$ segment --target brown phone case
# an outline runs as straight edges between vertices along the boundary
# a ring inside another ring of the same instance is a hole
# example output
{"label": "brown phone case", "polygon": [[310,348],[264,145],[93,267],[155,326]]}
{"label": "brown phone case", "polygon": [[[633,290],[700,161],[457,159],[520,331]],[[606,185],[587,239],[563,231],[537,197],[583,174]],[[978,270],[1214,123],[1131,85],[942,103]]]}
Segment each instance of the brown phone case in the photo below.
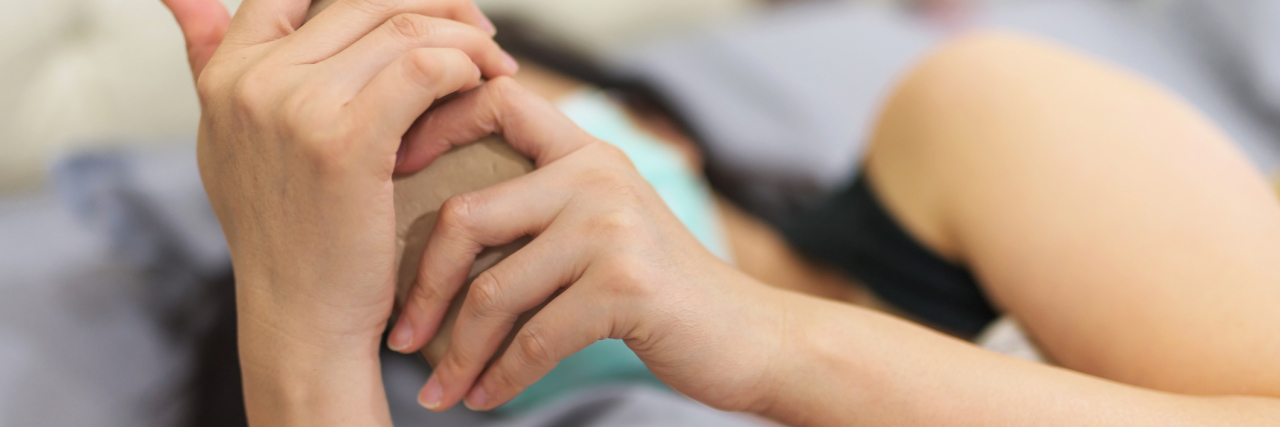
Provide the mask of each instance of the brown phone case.
{"label": "brown phone case", "polygon": [[[441,205],[452,196],[481,189],[526,174],[534,169],[529,160],[513,150],[502,138],[493,136],[474,143],[453,148],[419,172],[394,178],[394,198],[397,227],[397,284],[396,303],[397,311],[402,306],[417,276],[427,240],[435,224]],[[454,323],[471,281],[480,273],[496,264],[525,245],[529,238],[523,238],[507,245],[487,249],[479,254],[470,271],[466,286],[459,291],[435,336],[422,350],[422,354],[434,367],[443,355],[450,339]],[[521,319],[527,320],[528,314]]]}

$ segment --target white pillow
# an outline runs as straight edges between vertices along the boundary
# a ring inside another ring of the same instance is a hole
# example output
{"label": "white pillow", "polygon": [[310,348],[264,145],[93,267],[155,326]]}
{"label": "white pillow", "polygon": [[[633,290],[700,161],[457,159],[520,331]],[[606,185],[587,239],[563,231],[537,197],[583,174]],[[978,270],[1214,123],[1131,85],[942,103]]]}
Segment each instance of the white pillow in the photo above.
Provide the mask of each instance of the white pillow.
{"label": "white pillow", "polygon": [[[199,113],[183,46],[182,35],[163,4],[154,0],[39,0],[8,3],[0,25],[0,189],[11,189],[38,183],[50,158],[69,149],[111,140],[121,145],[162,135],[188,135],[195,131]],[[226,1],[235,7],[239,0]]]}
{"label": "white pillow", "polygon": [[[134,145],[135,141],[184,140],[164,137],[190,135],[196,130],[199,114],[179,28],[158,0],[37,0],[8,2],[0,19],[0,192],[40,184],[48,162],[60,153],[92,145]],[[492,13],[511,13],[527,17],[582,48],[597,49],[659,31],[751,9],[760,0],[478,0],[479,5]],[[222,0],[234,9],[240,0]]]}

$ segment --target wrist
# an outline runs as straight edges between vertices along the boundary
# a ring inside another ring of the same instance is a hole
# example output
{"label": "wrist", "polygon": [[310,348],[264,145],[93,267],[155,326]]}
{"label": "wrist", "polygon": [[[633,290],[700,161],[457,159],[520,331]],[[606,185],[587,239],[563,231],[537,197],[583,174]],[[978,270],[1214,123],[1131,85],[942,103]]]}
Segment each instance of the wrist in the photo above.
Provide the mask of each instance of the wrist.
{"label": "wrist", "polygon": [[260,338],[272,346],[299,350],[323,349],[324,357],[373,360],[377,358],[381,337],[387,326],[394,296],[390,291],[392,285],[388,282],[386,300],[374,304],[384,306],[379,308],[369,304],[354,304],[351,297],[343,295],[329,295],[314,285],[327,280],[341,284],[332,274],[301,269],[289,272],[260,268],[260,263],[253,265],[235,263],[236,305],[240,339]]}
{"label": "wrist", "polygon": [[247,319],[242,316],[239,331],[240,356],[247,414],[252,425],[389,425],[389,415],[382,383],[378,354],[379,338],[375,337],[359,342],[352,341],[341,343],[332,340],[328,345],[316,345],[314,341],[298,339],[256,319]]}
{"label": "wrist", "polygon": [[389,425],[389,413],[382,384],[379,356],[382,329],[374,326],[352,328],[342,324],[353,322],[333,313],[333,307],[309,307],[306,298],[288,297],[299,293],[287,292],[283,299],[279,292],[271,293],[267,289],[289,289],[281,286],[269,287],[237,271],[237,308],[238,340],[247,414],[252,425]]}
{"label": "wrist", "polygon": [[833,376],[849,378],[852,373],[843,363],[848,361],[852,354],[842,353],[851,350],[837,342],[844,338],[844,325],[832,321],[830,306],[836,303],[792,292],[779,290],[774,299],[779,307],[777,348],[773,355],[763,390],[751,412],[790,425],[832,425],[822,416],[827,408],[849,404],[853,396],[847,396],[849,390],[835,385],[844,381],[832,381]]}

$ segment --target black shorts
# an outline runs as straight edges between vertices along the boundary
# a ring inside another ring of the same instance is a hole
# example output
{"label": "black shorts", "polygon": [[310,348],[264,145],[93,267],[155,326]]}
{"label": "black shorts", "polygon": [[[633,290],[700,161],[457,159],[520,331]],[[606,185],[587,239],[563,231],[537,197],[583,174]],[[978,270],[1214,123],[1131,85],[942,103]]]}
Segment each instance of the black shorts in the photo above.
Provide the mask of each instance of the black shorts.
{"label": "black shorts", "polygon": [[883,300],[934,326],[961,335],[974,336],[998,316],[996,312],[968,269],[945,260],[919,242],[901,227],[884,207],[868,185],[866,177],[860,174],[850,186],[834,194],[816,207],[785,219],[779,225],[783,233],[796,249],[811,257],[841,269],[866,285]]}

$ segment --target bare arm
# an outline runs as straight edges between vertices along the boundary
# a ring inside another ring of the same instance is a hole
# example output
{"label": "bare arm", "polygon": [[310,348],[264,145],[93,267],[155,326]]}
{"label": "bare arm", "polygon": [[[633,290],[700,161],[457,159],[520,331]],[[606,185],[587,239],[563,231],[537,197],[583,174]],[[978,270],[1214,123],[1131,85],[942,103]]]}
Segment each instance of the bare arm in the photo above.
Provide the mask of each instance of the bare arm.
{"label": "bare arm", "polygon": [[[462,231],[437,243],[462,253],[437,252],[426,259],[427,277],[444,277],[481,242],[497,243],[525,232],[539,235],[521,261],[500,264],[469,298],[457,328],[482,339],[451,349],[424,394],[436,409],[464,399],[482,410],[502,403],[573,351],[598,338],[624,338],[664,381],[689,396],[723,409],[758,412],[788,423],[822,425],[881,424],[933,425],[1058,423],[1067,424],[1234,424],[1274,422],[1278,417],[1277,294],[1275,263],[1280,257],[1280,210],[1260,177],[1205,120],[1164,93],[1112,69],[1038,43],[1007,36],[978,35],[953,43],[928,59],[895,95],[882,119],[868,168],[874,183],[910,230],[942,254],[972,265],[999,303],[1029,324],[1051,353],[1085,374],[1002,357],[890,317],[764,287],[682,243],[663,210],[653,210],[644,184],[608,156],[582,154],[578,161],[618,173],[601,187],[570,178],[516,183],[461,198],[462,213],[445,221]],[[436,113],[439,124],[482,112],[481,121],[428,131],[428,139],[466,142],[480,129],[498,128],[531,144],[558,144],[538,137],[567,131],[530,125],[553,116],[508,85],[505,96],[467,98]],[[489,367],[484,366],[511,325],[505,321],[562,286],[568,288],[518,334],[516,342]],[[510,223],[500,212],[541,203],[521,196],[559,186],[579,196],[544,209],[557,214]],[[529,280],[528,272],[549,264],[576,267],[553,281]],[[458,284],[428,281],[429,293],[449,295]],[[598,232],[599,209],[623,216]],[[537,253],[537,239],[559,242],[552,251]],[[443,305],[410,307],[439,315]]]}
{"label": "bare arm", "polygon": [[[554,109],[508,80],[497,80],[429,114],[419,138],[433,142],[464,143],[491,129],[499,129],[515,147],[540,160],[537,173],[454,199],[447,204],[437,229],[424,261],[425,293],[442,297],[414,301],[405,310],[419,310],[417,318],[436,320],[413,325],[418,336],[403,351],[413,352],[432,334],[460,282],[454,279],[478,248],[533,234],[534,242],[475,280],[453,333],[473,338],[453,342],[420,396],[426,407],[440,411],[463,401],[476,410],[500,406],[551,369],[559,360],[600,339],[624,339],[659,378],[685,395],[721,409],[754,412],[794,425],[902,424],[906,425],[1097,424],[1266,424],[1280,416],[1280,402],[1259,393],[1195,397],[1127,385],[1068,370],[1032,364],[985,351],[910,323],[859,308],[770,288],[720,262],[695,243],[617,151],[572,127]],[[512,345],[496,355],[519,313],[564,290],[518,331]]]}
{"label": "bare arm", "polygon": [[779,382],[760,407],[765,415],[792,425],[1107,425],[1125,426],[1274,425],[1280,418],[1280,399],[1243,396],[1203,397],[1160,392],[1114,382],[1063,369],[1032,363],[990,352],[899,319],[842,304],[791,294],[789,329],[785,362],[772,376]]}

